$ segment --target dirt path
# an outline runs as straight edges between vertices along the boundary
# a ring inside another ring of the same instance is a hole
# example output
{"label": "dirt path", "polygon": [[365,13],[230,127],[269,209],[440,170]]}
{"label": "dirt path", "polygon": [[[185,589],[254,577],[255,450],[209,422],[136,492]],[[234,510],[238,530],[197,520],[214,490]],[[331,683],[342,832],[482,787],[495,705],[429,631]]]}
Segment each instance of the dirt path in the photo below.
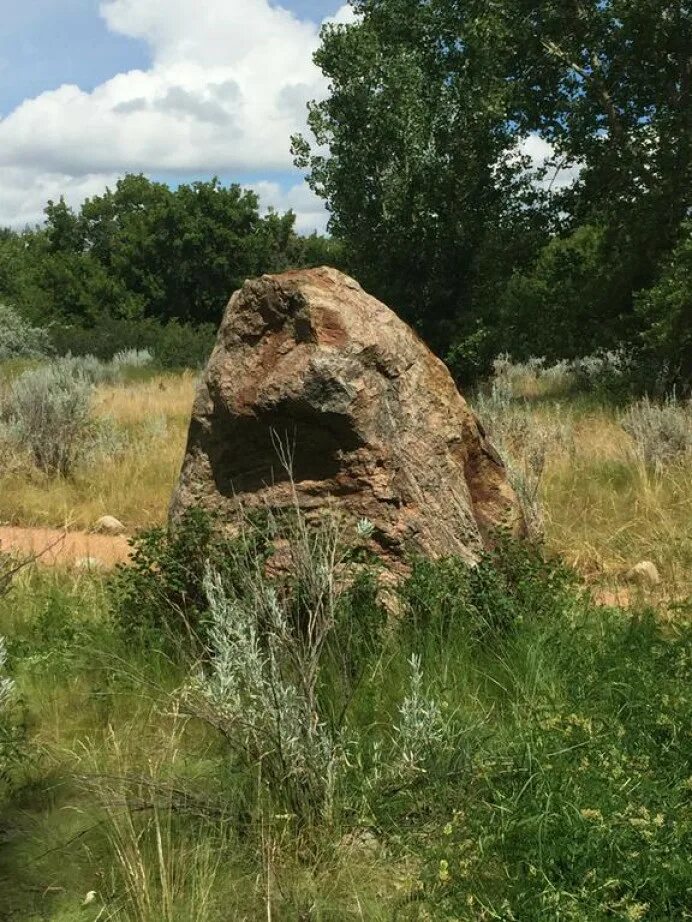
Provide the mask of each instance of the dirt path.
{"label": "dirt path", "polygon": [[110,568],[129,559],[130,549],[127,536],[108,536],[79,531],[71,531],[43,528],[32,528],[5,526],[0,526],[0,550],[16,553],[23,556],[37,556],[39,564],[54,566],[58,565],[67,566],[78,564],[88,567],[90,562],[95,568],[100,566]]}

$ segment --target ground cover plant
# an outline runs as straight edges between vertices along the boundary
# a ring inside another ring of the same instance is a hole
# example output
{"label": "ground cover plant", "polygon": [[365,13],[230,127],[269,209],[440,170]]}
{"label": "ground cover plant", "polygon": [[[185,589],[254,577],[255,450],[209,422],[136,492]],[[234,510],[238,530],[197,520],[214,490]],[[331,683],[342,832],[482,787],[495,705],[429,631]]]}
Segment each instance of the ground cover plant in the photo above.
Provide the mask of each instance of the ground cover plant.
{"label": "ground cover plant", "polygon": [[[133,643],[120,587],[101,575],[38,570],[25,574],[0,604],[0,629],[7,637],[7,665],[32,753],[3,803],[0,821],[0,907],[9,919],[391,919],[687,919],[689,879],[690,627],[683,619],[663,624],[650,609],[627,611],[595,605],[576,573],[538,548],[504,543],[472,572],[459,561],[413,561],[393,615],[359,549],[361,539],[331,520],[318,532],[303,531],[299,518],[278,528],[290,542],[294,566],[286,577],[269,577],[242,541],[196,564],[206,598],[207,638],[202,652],[170,641],[188,630],[173,604],[168,632],[154,628]],[[182,565],[189,560],[182,545],[166,549]],[[174,587],[164,584],[160,596],[175,599]],[[233,573],[224,568],[229,553],[236,555]]]}
{"label": "ground cover plant", "polygon": [[[317,532],[306,528],[298,511],[284,521],[253,518],[235,539],[221,538],[208,516],[193,512],[172,535],[161,525],[182,453],[195,375],[163,375],[138,356],[133,370],[113,376],[90,361],[72,363],[70,374],[89,378],[90,413],[111,419],[124,437],[119,453],[82,458],[68,475],[44,473],[26,456],[0,475],[0,516],[19,524],[83,525],[113,510],[135,533],[132,564],[114,571],[9,566],[0,601],[0,634],[4,639],[0,806],[0,918],[35,920],[342,919],[665,920],[689,918],[690,609],[690,490],[689,409],[683,401],[636,401],[611,385],[617,360],[596,358],[568,364],[496,362],[495,376],[471,398],[503,455],[533,523],[532,544],[501,543],[471,572],[458,560],[411,560],[411,573],[394,595],[365,551],[368,522],[350,531],[332,517]],[[653,560],[663,576],[660,587],[634,586],[624,575],[641,558]],[[278,538],[289,542],[291,566],[270,579],[263,565]],[[27,369],[10,365],[2,386],[6,393]]]}

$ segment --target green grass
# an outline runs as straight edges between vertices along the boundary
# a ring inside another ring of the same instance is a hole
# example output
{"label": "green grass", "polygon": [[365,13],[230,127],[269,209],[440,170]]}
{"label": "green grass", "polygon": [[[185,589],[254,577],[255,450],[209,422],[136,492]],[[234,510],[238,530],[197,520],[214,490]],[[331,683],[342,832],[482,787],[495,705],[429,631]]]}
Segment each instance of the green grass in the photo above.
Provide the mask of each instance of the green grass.
{"label": "green grass", "polygon": [[[279,791],[266,793],[258,769],[237,760],[223,735],[188,715],[179,690],[193,664],[170,653],[165,638],[152,630],[129,642],[121,636],[107,587],[100,577],[29,572],[0,604],[0,634],[6,635],[18,697],[12,716],[17,742],[0,785],[0,918],[11,920],[206,920],[522,920],[685,920],[690,915],[691,653],[689,621],[660,623],[652,612],[596,608],[567,571],[510,547],[471,576],[454,562],[417,565],[404,590],[396,625],[389,624],[347,706],[347,735],[359,740],[340,779],[332,818],[307,827],[288,815]],[[409,685],[411,652],[420,654],[425,694],[438,701],[446,732],[415,772],[393,772],[392,738]],[[342,703],[343,685],[327,662],[319,695],[326,713]],[[364,590],[350,602],[353,617],[373,619],[372,597]]]}

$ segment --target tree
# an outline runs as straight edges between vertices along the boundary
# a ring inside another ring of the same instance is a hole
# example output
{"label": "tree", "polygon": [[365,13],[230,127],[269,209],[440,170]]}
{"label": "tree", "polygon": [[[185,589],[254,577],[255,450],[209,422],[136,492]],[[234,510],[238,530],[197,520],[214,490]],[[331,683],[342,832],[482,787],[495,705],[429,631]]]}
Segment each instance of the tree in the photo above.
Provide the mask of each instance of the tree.
{"label": "tree", "polygon": [[139,175],[128,175],[118,181],[115,188],[86,201],[77,212],[61,200],[47,204],[45,227],[19,235],[6,232],[0,239],[0,292],[29,315],[46,323],[63,322],[93,326],[109,321],[179,321],[196,324],[217,323],[230,294],[249,277],[298,265],[314,264],[329,256],[330,244],[320,237],[302,239],[294,232],[294,213],[261,215],[257,195],[236,185],[224,186],[216,179],[172,188]]}
{"label": "tree", "polygon": [[[589,313],[589,331],[603,326],[603,342],[636,335],[635,293],[651,284],[662,257],[673,245],[690,204],[692,17],[689,0],[500,0],[491,4],[481,0],[355,0],[356,23],[326,27],[316,61],[331,83],[327,99],[310,105],[309,124],[319,148],[314,152],[305,137],[294,138],[294,157],[331,211],[331,231],[346,243],[360,278],[420,328],[440,352],[482,365],[492,349],[512,347],[503,331],[509,304],[523,309],[528,284],[537,310],[546,300],[540,286],[561,281],[554,275],[561,257],[577,257],[590,238],[598,276],[607,279],[608,299],[592,285],[593,302],[579,307],[578,318]],[[535,133],[548,143],[553,154],[543,170],[530,170],[528,160],[519,156],[522,142]],[[577,302],[574,286],[587,265],[583,251],[555,301],[571,311]],[[578,168],[579,178],[568,190],[549,189],[554,170]],[[563,318],[553,310],[553,343],[557,343]],[[576,337],[581,322],[573,317]]]}
{"label": "tree", "polygon": [[641,346],[650,371],[649,379],[665,389],[677,388],[680,394],[689,394],[692,389],[692,221],[688,220],[682,225],[680,239],[672,254],[663,263],[660,276],[651,288],[640,293],[636,300],[636,311],[642,323]]}
{"label": "tree", "polygon": [[48,238],[66,255],[76,252],[88,262],[95,262],[122,294],[117,313],[122,316],[131,314],[198,322],[217,321],[231,292],[248,277],[268,269],[276,236],[292,232],[293,215],[267,222],[260,216],[257,195],[236,185],[225,187],[217,180],[180,186],[175,190],[140,175],[129,175],[118,181],[115,188],[85,202],[79,214],[66,219],[64,202],[56,207],[50,202],[46,212]]}
{"label": "tree", "polygon": [[507,118],[513,91],[490,61],[494,53],[487,36],[503,26],[486,3],[421,3],[416,0],[365,0],[354,5],[363,18],[358,24],[326,27],[316,61],[332,84],[328,99],[310,106],[309,123],[318,144],[329,148],[329,154],[313,153],[304,137],[293,139],[297,165],[308,169],[311,186],[329,202],[331,233],[344,241],[361,280],[413,322],[443,351],[471,304],[482,252],[499,238],[527,243],[537,229],[525,206],[538,203],[540,194],[526,179],[526,162],[515,151],[515,131]]}

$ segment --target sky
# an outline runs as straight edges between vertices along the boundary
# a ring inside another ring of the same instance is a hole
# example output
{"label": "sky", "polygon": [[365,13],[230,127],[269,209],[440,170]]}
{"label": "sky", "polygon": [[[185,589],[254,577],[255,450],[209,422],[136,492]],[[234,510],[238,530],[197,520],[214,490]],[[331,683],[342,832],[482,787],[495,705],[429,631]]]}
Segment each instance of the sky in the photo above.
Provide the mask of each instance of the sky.
{"label": "sky", "polygon": [[319,26],[326,18],[349,22],[352,13],[342,0],[286,0],[283,7],[260,0],[0,0],[0,226],[22,227],[40,222],[46,201],[64,196],[73,206],[111,186],[126,172],[139,172],[172,184],[220,176],[224,182],[237,182],[258,191],[263,206],[295,210],[300,232],[324,231],[327,213],[293,166],[289,148],[291,134],[305,128],[306,101],[326,94],[325,80],[311,60],[319,41]]}

